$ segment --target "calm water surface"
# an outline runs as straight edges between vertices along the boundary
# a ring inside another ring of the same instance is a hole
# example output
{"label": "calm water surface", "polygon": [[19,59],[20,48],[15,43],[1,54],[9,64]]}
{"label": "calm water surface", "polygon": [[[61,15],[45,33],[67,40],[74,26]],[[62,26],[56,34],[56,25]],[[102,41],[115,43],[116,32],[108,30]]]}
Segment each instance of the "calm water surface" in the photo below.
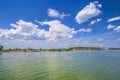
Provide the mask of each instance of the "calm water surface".
{"label": "calm water surface", "polygon": [[120,80],[120,51],[81,51],[77,52],[45,52],[37,53],[39,52],[29,53],[20,52],[14,53],[1,53],[0,56],[0,80]]}

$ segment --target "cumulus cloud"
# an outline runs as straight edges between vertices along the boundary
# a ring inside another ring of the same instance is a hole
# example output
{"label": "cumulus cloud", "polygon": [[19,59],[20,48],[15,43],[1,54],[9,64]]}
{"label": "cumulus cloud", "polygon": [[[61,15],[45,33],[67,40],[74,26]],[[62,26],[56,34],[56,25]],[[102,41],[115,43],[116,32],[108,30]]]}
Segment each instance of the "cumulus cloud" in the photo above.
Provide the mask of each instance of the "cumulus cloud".
{"label": "cumulus cloud", "polygon": [[115,31],[120,32],[120,26],[116,26],[118,27],[114,28]]}
{"label": "cumulus cloud", "polygon": [[36,22],[40,23],[42,25],[48,25],[50,27],[48,32],[46,36],[49,40],[54,40],[54,39],[62,37],[63,38],[72,38],[74,33],[75,35],[77,32],[73,29],[75,28],[70,28],[67,26],[63,24],[58,20],[54,20],[52,21],[45,21],[41,22],[37,21]]}
{"label": "cumulus cloud", "polygon": [[[31,22],[27,22],[23,20],[19,20],[19,21],[14,24],[15,23],[12,23],[10,24],[12,28],[10,29],[1,29],[0,32],[0,37],[5,38],[11,38],[9,39],[14,38],[25,38],[23,39],[37,38],[38,37],[38,33],[42,32],[46,33],[44,32],[47,32],[42,29],[40,29],[39,30],[38,25],[34,24]],[[45,35],[44,33],[43,35]],[[41,36],[42,38],[42,35]]]}
{"label": "cumulus cloud", "polygon": [[91,20],[90,25],[94,25],[96,23],[101,21],[103,19],[97,19],[92,21]]}
{"label": "cumulus cloud", "polygon": [[110,24],[110,25],[107,26],[107,29],[112,29],[116,27],[117,26],[114,26]]}
{"label": "cumulus cloud", "polygon": [[76,30],[73,28],[71,28],[61,23],[61,21],[57,20],[48,21],[44,21],[40,22],[41,21],[36,21],[36,22],[41,24],[41,26],[47,25],[49,26],[49,30],[41,29],[40,30],[39,26],[31,22],[29,22],[22,20],[17,21],[19,22],[13,23],[10,24],[11,28],[9,29],[0,29],[0,38],[5,39],[19,39],[30,40],[34,40],[32,39],[39,40],[37,39],[42,40],[55,41],[59,39],[67,39],[67,38],[69,39],[73,37],[76,33],[81,32],[88,32],[88,33],[92,31],[92,29],[88,28],[87,29],[83,28],[79,29],[81,30]]}
{"label": "cumulus cloud", "polygon": [[49,17],[58,18],[62,19],[67,16],[70,16],[70,14],[68,14],[62,13],[62,14],[57,11],[57,10],[51,8],[50,7],[47,11]]}
{"label": "cumulus cloud", "polygon": [[86,28],[82,28],[77,31],[79,32],[87,32],[88,33],[92,31],[92,29],[90,28],[84,29]]}
{"label": "cumulus cloud", "polygon": [[98,1],[93,1],[95,2],[90,2],[90,4],[85,7],[80,11],[79,12],[76,16],[75,18],[76,22],[80,24],[90,19],[90,18],[98,16],[101,12],[100,9],[102,7],[101,3],[100,5]]}
{"label": "cumulus cloud", "polygon": [[47,25],[49,26],[49,30],[48,31],[44,29],[40,29],[38,25],[34,24],[31,22],[27,22],[23,20],[19,20],[19,21],[14,24],[15,23],[12,23],[10,24],[12,28],[10,29],[0,29],[0,37],[3,38],[14,39],[12,38],[17,39],[22,39],[20,38],[25,39],[40,39],[53,40],[57,40],[59,38],[72,38],[74,34],[75,34],[78,32],[73,29],[75,28],[70,28],[67,26],[61,23],[59,20],[47,21],[40,22],[38,21],[41,25]]}
{"label": "cumulus cloud", "polygon": [[111,18],[106,21],[109,22],[120,20],[120,16],[112,18]]}
{"label": "cumulus cloud", "polygon": [[117,26],[109,25],[108,24],[107,29],[112,29],[118,32],[120,32],[120,26]]}

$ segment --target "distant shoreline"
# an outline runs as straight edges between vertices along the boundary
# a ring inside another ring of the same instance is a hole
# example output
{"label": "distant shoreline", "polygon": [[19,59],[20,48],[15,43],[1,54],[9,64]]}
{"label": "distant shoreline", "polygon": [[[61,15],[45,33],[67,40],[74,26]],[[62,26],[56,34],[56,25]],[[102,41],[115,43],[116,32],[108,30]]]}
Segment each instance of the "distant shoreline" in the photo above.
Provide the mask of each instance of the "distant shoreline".
{"label": "distant shoreline", "polygon": [[94,47],[72,47],[70,48],[59,48],[45,49],[40,49],[42,48],[38,49],[27,48],[25,49],[20,49],[16,48],[14,49],[8,48],[10,49],[5,49],[1,51],[0,52],[63,52],[76,51],[83,51],[87,50],[88,52],[88,50],[92,51],[96,51],[107,50],[120,50],[120,48],[108,48]]}

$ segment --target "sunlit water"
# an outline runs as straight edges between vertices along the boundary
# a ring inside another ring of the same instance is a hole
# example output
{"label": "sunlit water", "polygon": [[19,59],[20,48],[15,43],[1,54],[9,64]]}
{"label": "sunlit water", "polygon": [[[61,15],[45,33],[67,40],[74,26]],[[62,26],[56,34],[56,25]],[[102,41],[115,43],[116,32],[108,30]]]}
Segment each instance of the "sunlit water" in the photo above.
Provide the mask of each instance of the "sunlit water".
{"label": "sunlit water", "polygon": [[44,52],[38,53],[40,52],[28,53],[21,52],[1,53],[0,56],[0,80],[120,80],[120,51],[78,51],[76,52]]}

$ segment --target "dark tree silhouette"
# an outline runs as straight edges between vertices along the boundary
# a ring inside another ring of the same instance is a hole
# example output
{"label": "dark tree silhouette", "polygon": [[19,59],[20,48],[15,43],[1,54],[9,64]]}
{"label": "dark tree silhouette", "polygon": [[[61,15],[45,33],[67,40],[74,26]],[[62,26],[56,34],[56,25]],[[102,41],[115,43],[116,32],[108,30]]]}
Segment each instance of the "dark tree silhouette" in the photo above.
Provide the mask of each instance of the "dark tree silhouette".
{"label": "dark tree silhouette", "polygon": [[4,46],[0,45],[0,51],[4,48],[2,47]]}

